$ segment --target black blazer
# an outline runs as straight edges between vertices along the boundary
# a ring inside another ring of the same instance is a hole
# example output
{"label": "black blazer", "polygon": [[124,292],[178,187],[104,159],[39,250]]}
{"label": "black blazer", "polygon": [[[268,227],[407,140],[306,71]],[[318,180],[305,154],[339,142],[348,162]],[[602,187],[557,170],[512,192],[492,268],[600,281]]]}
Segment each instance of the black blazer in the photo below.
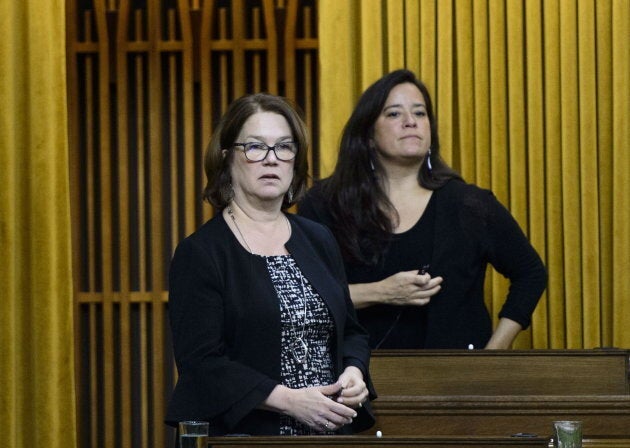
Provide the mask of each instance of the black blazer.
{"label": "black blazer", "polygon": [[[234,433],[261,435],[279,434],[279,413],[255,409],[280,382],[281,327],[279,302],[267,270],[264,257],[251,254],[242,247],[227,225],[221,213],[217,215],[197,231],[181,242],[176,249],[170,268],[169,315],[175,355],[179,376],[167,410],[166,423],[176,425],[178,421],[194,419],[210,421],[211,435]],[[370,353],[366,331],[358,324],[349,294],[341,255],[332,234],[326,227],[296,215],[287,215],[293,232],[286,246],[304,274],[326,303],[334,319],[335,327],[333,360],[335,375],[339,376],[347,366],[353,365],[361,369],[372,398],[376,397],[368,375]],[[367,402],[353,423],[353,430],[360,431],[368,428],[375,423]],[[348,427],[341,432],[351,432]]]}

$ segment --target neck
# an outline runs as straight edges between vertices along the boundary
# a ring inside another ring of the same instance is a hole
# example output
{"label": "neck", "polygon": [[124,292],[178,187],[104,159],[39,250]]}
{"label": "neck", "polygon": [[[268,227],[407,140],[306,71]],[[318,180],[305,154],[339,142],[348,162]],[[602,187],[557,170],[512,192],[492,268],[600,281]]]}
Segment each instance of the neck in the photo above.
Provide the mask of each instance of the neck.
{"label": "neck", "polygon": [[395,183],[403,185],[412,181],[416,180],[423,161],[419,161],[416,159],[408,159],[400,161],[398,160],[389,160],[381,158],[381,164],[383,168],[387,183],[393,184]]}
{"label": "neck", "polygon": [[405,194],[411,192],[415,192],[422,189],[418,181],[418,171],[416,167],[404,169],[392,168],[385,170],[385,176],[383,184],[388,196],[400,194]]}
{"label": "neck", "polygon": [[291,227],[288,219],[284,213],[280,210],[275,210],[275,213],[268,212],[266,213],[258,209],[244,208],[240,206],[239,202],[232,200],[223,212],[223,215],[242,246],[246,248],[249,253],[267,256],[274,255],[284,255],[288,253],[285,247],[285,245],[291,235]]}
{"label": "neck", "polygon": [[258,208],[250,205],[246,202],[242,202],[234,198],[227,207],[230,207],[237,216],[259,224],[262,223],[273,223],[284,216],[280,207],[275,206],[266,208]]}

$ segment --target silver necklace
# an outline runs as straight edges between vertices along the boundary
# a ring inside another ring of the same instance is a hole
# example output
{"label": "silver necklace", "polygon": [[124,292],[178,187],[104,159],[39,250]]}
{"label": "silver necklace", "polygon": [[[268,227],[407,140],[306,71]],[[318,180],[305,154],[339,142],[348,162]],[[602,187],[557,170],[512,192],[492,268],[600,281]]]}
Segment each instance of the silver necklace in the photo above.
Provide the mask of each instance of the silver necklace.
{"label": "silver necklace", "polygon": [[239,227],[232,209],[228,204],[227,209],[228,215],[230,216],[238,233],[250,254],[254,254],[253,253]]}
{"label": "silver necklace", "polygon": [[[302,293],[303,307],[303,320],[300,335],[295,337],[289,345],[288,349],[295,361],[302,364],[305,369],[307,365],[308,355],[309,348],[304,339],[306,326],[307,312],[307,302],[304,281],[304,277],[300,275],[300,281]],[[254,254],[253,253],[238,224],[232,208],[228,204],[227,209],[228,214],[231,218],[238,233],[250,254]],[[277,295],[282,301],[288,312],[292,327],[296,328],[290,309],[285,300],[274,285]],[[285,215],[285,219],[290,233],[290,226]]]}
{"label": "silver necklace", "polygon": [[[236,218],[232,209],[229,204],[226,208],[229,216],[230,216],[239,235],[242,241],[246,247],[249,253],[254,254],[247,242],[237,222]],[[287,217],[284,215],[285,221],[289,234],[291,234],[291,228]]]}
{"label": "silver necklace", "polygon": [[[295,361],[302,364],[305,369],[307,366],[309,348],[304,339],[306,326],[307,314],[307,301],[304,282],[304,277],[300,275],[300,280],[302,293],[303,309],[303,318],[301,331],[299,336],[296,336],[289,345],[289,350]],[[293,316],[290,312],[290,309],[287,305],[284,298],[276,291],[279,297],[280,297],[288,311],[292,327],[295,328],[296,326],[293,321]]]}

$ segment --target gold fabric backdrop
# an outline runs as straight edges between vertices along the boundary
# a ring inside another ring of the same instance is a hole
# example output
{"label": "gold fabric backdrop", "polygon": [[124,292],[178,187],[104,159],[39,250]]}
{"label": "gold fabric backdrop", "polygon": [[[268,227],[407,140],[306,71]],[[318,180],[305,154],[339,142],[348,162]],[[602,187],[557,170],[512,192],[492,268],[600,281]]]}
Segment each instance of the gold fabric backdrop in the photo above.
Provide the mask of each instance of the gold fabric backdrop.
{"label": "gold fabric backdrop", "polygon": [[0,267],[0,375],[1,394],[0,419],[3,423],[2,446],[14,447],[73,448],[76,444],[72,282],[67,132],[64,0],[2,0],[0,4],[0,28],[3,32],[0,41],[0,103],[3,107],[0,122],[0,177],[3,183],[0,193],[0,247],[3,258]]}
{"label": "gold fabric backdrop", "polygon": [[[511,211],[545,261],[549,274],[549,285],[535,313],[532,328],[519,336],[513,348],[592,348],[602,346],[630,347],[630,331],[625,330],[630,319],[630,90],[630,2],[626,0],[579,1],[571,0],[531,1],[511,0],[374,0],[354,1],[320,0],[319,5],[320,71],[321,76],[320,105],[320,168],[322,176],[330,174],[335,163],[340,133],[360,93],[383,74],[403,66],[412,70],[428,85],[436,109],[443,157],[468,181],[492,190]],[[505,279],[491,270],[487,284],[488,305],[496,318],[508,288]]]}
{"label": "gold fabric backdrop", "polygon": [[[318,3],[321,83],[320,121],[321,175],[331,171],[341,129],[362,89],[386,72],[406,65],[427,82],[436,103],[444,156],[470,181],[492,189],[513,212],[545,260],[550,274],[549,288],[535,315],[532,331],[519,338],[516,348],[587,348],[606,345],[630,348],[630,333],[623,327],[630,318],[630,51],[630,2],[626,0],[506,1],[374,0],[352,1],[322,0]],[[4,32],[0,45],[0,103],[5,108],[0,123],[0,168],[4,185],[0,192],[0,244],[4,258],[0,268],[0,382],[3,388],[0,416],[5,424],[3,441],[9,446],[76,447],[74,349],[72,318],[72,284],[66,100],[64,0],[0,1],[0,27]],[[489,282],[490,304],[496,311],[503,299],[506,285],[495,274]]]}

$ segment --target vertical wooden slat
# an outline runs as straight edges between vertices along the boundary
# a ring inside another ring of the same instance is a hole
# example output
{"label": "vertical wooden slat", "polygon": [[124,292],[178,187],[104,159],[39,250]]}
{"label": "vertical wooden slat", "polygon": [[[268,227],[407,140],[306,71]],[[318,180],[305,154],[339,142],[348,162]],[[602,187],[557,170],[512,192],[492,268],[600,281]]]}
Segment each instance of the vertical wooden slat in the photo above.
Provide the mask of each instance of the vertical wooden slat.
{"label": "vertical wooden slat", "polygon": [[96,260],[95,207],[97,203],[95,196],[93,180],[93,170],[95,170],[94,154],[95,148],[94,127],[93,118],[96,114],[93,95],[95,70],[93,66],[93,59],[90,55],[85,58],[85,107],[86,113],[85,139],[86,143],[85,154],[85,159],[87,168],[86,179],[85,197],[84,202],[87,208],[86,212],[87,240],[88,247],[87,264],[85,270],[87,274],[87,283],[88,291],[96,291],[96,275],[95,271],[97,264]]}
{"label": "vertical wooden slat", "polygon": [[118,132],[118,161],[119,209],[119,237],[120,301],[120,405],[121,442],[123,447],[131,447],[134,428],[132,426],[132,393],[131,378],[132,364],[131,357],[132,345],[131,340],[130,285],[130,250],[131,238],[130,219],[129,146],[129,105],[127,36],[130,13],[129,0],[121,0],[118,15],[118,23],[116,39],[116,69]]}
{"label": "vertical wooden slat", "polygon": [[275,16],[274,0],[263,0],[263,10],[265,22],[265,34],[266,32],[265,45],[267,50],[266,54],[267,70],[267,79],[266,92],[273,94],[278,94],[278,42],[276,30],[277,26]]}
{"label": "vertical wooden slat", "polygon": [[[152,322],[151,329],[151,347],[156,349],[152,350],[152,360],[151,367],[152,385],[163,387],[163,351],[157,349],[162,347],[161,323],[163,318],[162,292],[166,286],[164,282],[164,272],[162,260],[163,254],[164,217],[162,211],[162,205],[164,197],[161,180],[162,176],[163,156],[160,131],[162,126],[160,113],[163,103],[161,93],[162,78],[161,67],[161,53],[154,51],[149,51],[148,75],[149,83],[148,87],[150,144],[150,177],[156,181],[150,183],[151,187],[150,215],[151,243],[151,305],[150,309]],[[148,7],[149,18],[148,22],[149,26],[148,34],[151,49],[159,48],[162,27],[159,5],[153,4]],[[147,422],[147,427],[151,428],[151,447],[164,447],[164,432],[157,429],[156,425],[162,426],[163,418],[163,410],[156,405],[152,410],[153,422]],[[145,393],[155,395],[149,387]]]}
{"label": "vertical wooden slat", "polygon": [[99,162],[100,190],[100,211],[99,218],[101,223],[100,248],[101,271],[103,300],[102,305],[102,324],[103,332],[102,336],[103,376],[102,390],[103,396],[103,439],[105,446],[116,446],[115,436],[114,381],[114,343],[112,281],[112,236],[111,225],[112,221],[111,166],[111,132],[109,97],[109,39],[106,15],[106,6],[102,0],[96,0],[94,4],[97,29],[99,40],[99,55],[98,86],[99,108],[98,112],[99,126],[99,138],[98,145],[100,153]]}
{"label": "vertical wooden slat", "polygon": [[[241,12],[246,10],[243,0],[233,0],[232,5],[231,23],[232,29],[231,41],[232,45],[232,63],[234,91],[234,98],[238,98],[246,93],[246,70],[244,44],[246,38],[244,30],[244,19],[245,15]],[[226,66],[226,75],[224,79],[228,79]],[[226,101],[229,103],[231,99]]]}
{"label": "vertical wooden slat", "polygon": [[[179,150],[178,145],[177,132],[178,114],[177,110],[180,99],[178,96],[179,90],[177,83],[177,58],[175,53],[172,52],[167,55],[168,77],[168,114],[170,118],[170,125],[168,129],[169,143],[169,156],[171,165],[171,169],[169,173],[170,179],[170,188],[171,210],[170,216],[171,230],[171,246],[175,247],[179,239],[179,218],[178,214],[179,206],[179,184],[178,179],[181,168],[178,164],[178,156]],[[170,8],[168,14],[167,35],[169,41],[175,42],[175,12]]]}
{"label": "vertical wooden slat", "polygon": [[99,414],[99,403],[98,398],[99,394],[98,389],[100,385],[98,371],[98,361],[97,354],[99,353],[97,329],[97,312],[98,304],[92,303],[88,304],[89,321],[89,325],[88,329],[89,333],[89,360],[88,369],[90,392],[90,436],[90,446],[94,448],[98,447],[98,440],[101,433],[99,430],[99,420],[96,418]]}
{"label": "vertical wooden slat", "polygon": [[[230,101],[228,91],[228,63],[229,65],[228,57],[226,52],[221,52],[219,62],[219,72],[220,88],[220,97],[219,101],[221,113],[226,110]],[[227,12],[225,8],[219,8],[219,39],[227,42]],[[234,81],[235,96],[239,96],[236,78]],[[239,72],[242,77],[243,67],[235,67],[233,63],[234,70]],[[237,56],[235,51],[233,51],[233,59],[236,60]]]}
{"label": "vertical wooden slat", "polygon": [[140,401],[140,420],[141,424],[140,429],[142,447],[147,448],[153,445],[150,442],[149,414],[148,391],[146,386],[149,382],[148,377],[149,366],[148,351],[148,324],[147,326],[148,315],[147,304],[143,302],[139,304],[138,335],[139,333],[138,356],[140,361],[139,365]]}
{"label": "vertical wooden slat", "polygon": [[[85,102],[86,108],[86,124],[85,128],[86,138],[86,164],[89,170],[95,169],[92,154],[93,142],[92,131],[93,125],[92,121],[93,113],[93,100],[92,96],[93,88],[93,81],[92,77],[94,71],[91,57],[86,57],[85,66],[85,74],[86,96]],[[88,291],[95,291],[93,268],[96,264],[94,261],[95,242],[94,231],[94,195],[93,188],[89,175],[86,184],[86,191],[85,193],[87,197],[85,202],[87,206],[88,260],[86,271],[88,276]],[[97,351],[97,347],[92,346],[90,352],[90,358],[89,369],[86,375],[90,375],[89,381],[90,389],[90,424],[91,434],[98,435],[98,422],[95,416],[98,415],[98,393],[97,389],[99,382],[96,376],[97,370],[97,362],[96,357]],[[89,308],[90,328],[90,340],[92,345],[96,342],[95,305],[91,304]],[[91,446],[96,447],[96,438],[91,440]]]}
{"label": "vertical wooden slat", "polygon": [[[77,180],[81,178],[81,173],[85,168],[80,162],[80,152],[70,149],[79,147],[79,131],[80,127],[79,98],[78,52],[79,46],[77,8],[76,0],[67,0],[66,15],[66,38],[69,49],[67,53],[68,63],[67,75],[68,101],[68,118],[69,174],[71,178]],[[73,334],[75,345],[74,371],[77,394],[77,409],[82,410],[81,394],[87,381],[83,372],[81,359],[76,355],[80,352],[82,345],[77,341],[82,341],[81,320],[82,308],[76,292],[80,291],[81,276],[75,272],[73,276],[73,289],[75,293],[73,299]],[[74,269],[81,265],[80,247],[82,243],[77,223],[81,222],[81,214],[78,206],[81,202],[81,194],[85,190],[76,182],[70,182],[71,214],[72,230],[71,234],[72,244],[72,262]],[[76,428],[86,427],[90,422],[89,415],[79,411],[76,415]]]}
{"label": "vertical wooden slat", "polygon": [[[189,11],[185,0],[179,0],[182,51],[181,49],[181,66],[183,87],[181,91],[183,132],[184,171],[185,205],[185,221],[183,225],[185,235],[192,233],[196,228],[194,204],[200,197],[197,187],[195,172],[197,166],[202,164],[196,159],[195,142],[194,136],[195,128],[194,106],[193,102],[194,92],[194,57],[193,34]],[[198,9],[198,2],[193,2],[193,9]]]}
{"label": "vertical wooden slat", "polygon": [[286,6],[285,10],[284,55],[284,63],[285,71],[284,75],[285,83],[285,95],[289,98],[296,98],[296,86],[297,82],[296,69],[296,26],[298,6],[298,0],[290,0]]}
{"label": "vertical wooden slat", "polygon": [[[261,60],[261,55],[257,50],[253,55],[252,62],[253,88],[253,92],[259,92],[262,90],[261,73],[261,69],[262,65]],[[252,9],[253,33],[253,39],[261,39],[260,14],[260,9],[256,7]]]}
{"label": "vertical wooden slat", "polygon": [[[314,62],[310,53],[307,50],[304,54],[304,77],[302,84],[304,91],[304,101],[305,119],[308,129],[313,130],[313,126],[314,94],[312,87],[313,83],[313,74],[312,76]],[[304,7],[304,19],[303,28],[305,33],[305,37],[310,38],[312,37],[311,23],[311,7]],[[314,163],[313,146],[311,146],[311,150],[309,153],[309,166],[312,175],[315,164]],[[311,131],[311,141],[312,141],[314,133]],[[296,59],[295,55],[292,59]]]}
{"label": "vertical wooden slat", "polygon": [[[147,260],[148,256],[146,227],[147,217],[147,208],[146,204],[147,196],[145,189],[146,164],[145,157],[147,143],[144,134],[146,125],[145,120],[146,112],[143,108],[145,101],[144,68],[142,54],[137,54],[133,56],[135,73],[136,114],[137,127],[136,131],[137,137],[136,145],[137,159],[137,169],[136,176],[138,203],[137,202],[138,224],[137,232],[138,240],[139,292],[147,292]],[[140,438],[144,447],[148,446],[149,431],[148,408],[146,385],[146,376],[147,362],[144,341],[146,337],[145,318],[145,305],[141,302],[139,318],[139,341],[140,388],[139,393],[140,425]],[[136,40],[140,40],[142,22],[139,18],[141,12],[136,10]]]}
{"label": "vertical wooden slat", "polygon": [[[147,217],[147,204],[146,206],[147,194],[145,187],[146,167],[145,154],[147,150],[147,143],[145,137],[145,131],[146,125],[144,105],[145,103],[144,65],[142,53],[138,53],[133,55],[135,75],[135,83],[134,88],[136,107],[136,114],[135,118],[136,126],[136,141],[137,165],[136,180],[138,203],[137,202],[138,225],[137,231],[138,241],[139,291],[143,292],[147,290],[147,258],[148,260],[146,227]],[[143,33],[142,10],[136,10],[134,15],[136,32],[135,40],[137,42],[141,41]]]}
{"label": "vertical wooden slat", "polygon": [[[201,22],[200,43],[200,76],[201,84],[200,88],[201,94],[201,113],[203,118],[201,124],[202,129],[200,153],[203,155],[205,147],[210,137],[213,125],[212,102],[217,100],[212,97],[212,86],[214,83],[213,71],[211,67],[212,61],[212,43],[211,39],[213,30],[212,24],[215,16],[214,4],[214,0],[208,0],[203,3]],[[199,163],[198,173],[201,180],[199,184],[200,189],[205,186],[205,174],[202,163]],[[200,220],[205,221],[210,218],[212,211],[211,207],[202,207],[203,213]]]}

